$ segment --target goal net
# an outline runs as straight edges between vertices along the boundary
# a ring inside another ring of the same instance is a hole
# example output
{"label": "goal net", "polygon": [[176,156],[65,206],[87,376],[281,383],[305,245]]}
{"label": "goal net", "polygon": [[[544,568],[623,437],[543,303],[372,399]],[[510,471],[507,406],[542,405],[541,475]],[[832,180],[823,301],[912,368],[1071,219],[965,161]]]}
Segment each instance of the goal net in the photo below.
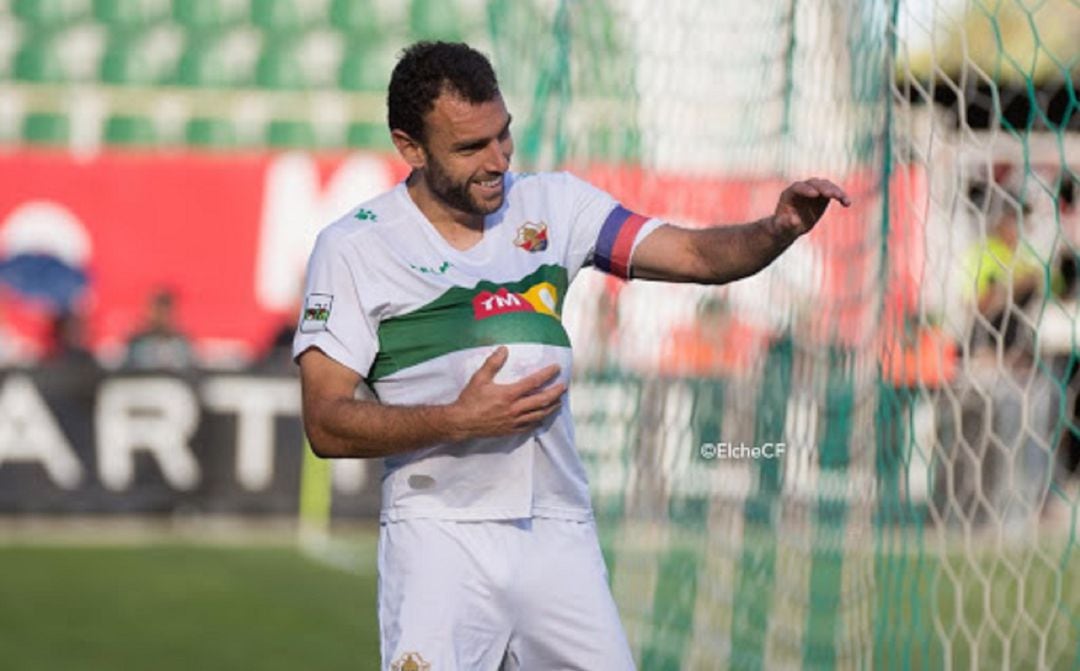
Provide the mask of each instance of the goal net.
{"label": "goal net", "polygon": [[1077,94],[1079,5],[1065,1],[792,2],[492,2],[486,6],[492,53],[516,115],[519,161],[536,168],[567,167],[612,192],[630,208],[690,226],[746,222],[768,214],[787,181],[819,175],[841,183],[856,201],[848,211],[831,207],[821,226],[760,275],[723,288],[617,282],[595,272],[579,277],[563,314],[575,344],[577,367],[571,402],[590,475],[611,581],[641,668],[1071,668],[1080,661],[1080,560],[1074,550],[1077,506],[1074,404],[1077,222],[1072,197],[1079,159]]}

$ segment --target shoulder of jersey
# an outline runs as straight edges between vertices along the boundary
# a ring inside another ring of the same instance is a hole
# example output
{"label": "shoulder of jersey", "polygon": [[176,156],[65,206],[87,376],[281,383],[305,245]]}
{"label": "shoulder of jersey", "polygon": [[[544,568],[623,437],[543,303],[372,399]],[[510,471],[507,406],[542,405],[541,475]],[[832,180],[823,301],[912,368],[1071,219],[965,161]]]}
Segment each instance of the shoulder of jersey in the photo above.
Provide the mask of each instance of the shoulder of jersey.
{"label": "shoulder of jersey", "polygon": [[353,208],[323,229],[322,234],[334,236],[347,236],[376,228],[395,219],[401,215],[393,189],[361,204]]}
{"label": "shoulder of jersey", "polygon": [[[513,174],[510,193],[517,192],[516,198],[527,197],[527,194],[543,193],[549,196],[560,190],[570,188],[572,184],[573,176],[565,172],[539,172],[537,173],[517,173]],[[514,200],[516,196],[512,195],[510,199]]]}
{"label": "shoulder of jersey", "polygon": [[560,181],[566,173],[548,172],[523,172],[519,173],[512,173],[512,188],[530,189],[543,187]]}

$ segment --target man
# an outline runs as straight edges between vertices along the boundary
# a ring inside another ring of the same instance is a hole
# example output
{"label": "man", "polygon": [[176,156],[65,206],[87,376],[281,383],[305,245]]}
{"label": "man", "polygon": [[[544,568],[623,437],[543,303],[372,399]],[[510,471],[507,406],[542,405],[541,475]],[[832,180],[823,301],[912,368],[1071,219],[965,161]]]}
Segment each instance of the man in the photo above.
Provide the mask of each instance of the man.
{"label": "man", "polygon": [[[568,174],[515,175],[508,170],[513,149],[510,118],[488,59],[463,44],[419,43],[406,50],[393,73],[388,96],[389,125],[396,149],[413,170],[405,183],[359,207],[321,232],[310,260],[304,307],[293,351],[301,366],[305,428],[314,451],[322,457],[383,457],[385,461],[379,554],[379,609],[383,668],[480,669],[633,668],[633,662],[610,592],[593,522],[585,473],[574,446],[570,410],[563,401],[570,375],[571,351],[559,316],[569,282],[585,264],[619,276],[683,282],[722,283],[759,271],[817,222],[832,198],[850,204],[840,188],[822,179],[796,183],[783,192],[774,215],[747,225],[691,232],[623,209],[611,196]],[[378,399],[356,397],[369,384]]]}
{"label": "man", "polygon": [[[973,302],[978,316],[972,328],[971,347],[976,357],[987,355],[994,359],[999,339],[1010,363],[1017,359],[1029,359],[1032,352],[1025,350],[1033,334],[1022,334],[1023,319],[1017,315],[1042,291],[1043,268],[1027,242],[1022,246],[1018,211],[1002,196],[993,196],[991,212],[997,215],[989,236],[976,242],[965,254],[964,263],[967,276],[975,279]],[[1021,202],[1019,208],[1024,216],[1030,215],[1030,207]]]}
{"label": "man", "polygon": [[190,342],[177,326],[175,316],[175,296],[170,289],[159,289],[152,294],[149,299],[145,326],[129,338],[126,356],[123,364],[125,368],[139,370],[184,370],[194,365],[195,361]]}
{"label": "man", "polygon": [[937,428],[942,451],[938,456],[935,499],[938,515],[949,523],[1001,524],[1011,533],[1029,531],[1041,512],[1050,478],[1051,462],[1049,444],[1059,413],[1058,391],[1037,361],[1035,321],[1028,313],[1044,299],[1043,266],[1027,240],[1023,240],[1021,223],[1028,221],[1032,209],[1015,194],[993,194],[988,205],[992,223],[987,236],[976,241],[963,258],[966,298],[972,317],[969,339],[970,360],[952,394],[942,397]]}

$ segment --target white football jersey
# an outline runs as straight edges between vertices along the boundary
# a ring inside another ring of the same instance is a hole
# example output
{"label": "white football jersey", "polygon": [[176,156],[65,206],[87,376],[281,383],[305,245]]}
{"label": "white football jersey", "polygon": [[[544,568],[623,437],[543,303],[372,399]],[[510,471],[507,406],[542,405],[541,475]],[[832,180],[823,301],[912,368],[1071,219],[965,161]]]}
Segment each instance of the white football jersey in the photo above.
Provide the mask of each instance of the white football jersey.
{"label": "white football jersey", "polygon": [[[567,173],[506,174],[503,207],[486,217],[483,239],[465,252],[451,247],[416,207],[404,183],[355,209],[320,233],[309,262],[303,310],[293,347],[294,358],[313,346],[363,376],[384,404],[424,405],[452,403],[477,369],[499,344],[508,346],[509,358],[495,381],[509,383],[555,362],[561,369],[559,380],[568,384],[572,362],[569,339],[561,323],[562,307],[570,281],[585,264],[626,278],[635,245],[662,223],[625,210],[608,194]],[[535,516],[583,520],[592,517],[586,474],[576,450],[569,404],[533,432],[512,436],[442,444],[386,458],[381,517],[384,521],[421,517],[462,520],[525,518]]]}

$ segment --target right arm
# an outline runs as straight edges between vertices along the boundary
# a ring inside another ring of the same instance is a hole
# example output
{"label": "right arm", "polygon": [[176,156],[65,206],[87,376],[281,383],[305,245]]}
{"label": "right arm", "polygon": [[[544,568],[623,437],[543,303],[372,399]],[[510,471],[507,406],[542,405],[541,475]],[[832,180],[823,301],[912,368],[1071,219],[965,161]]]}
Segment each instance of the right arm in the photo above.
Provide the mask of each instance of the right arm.
{"label": "right arm", "polygon": [[544,388],[559,372],[558,366],[549,366],[511,384],[496,384],[493,379],[506,361],[509,351],[504,347],[497,348],[473,376],[455,401],[444,405],[398,406],[354,398],[354,390],[364,381],[360,375],[313,347],[300,356],[304,427],[314,454],[324,458],[359,457],[383,457],[424,448],[440,443],[460,441],[472,438],[515,434],[531,430],[559,408],[566,385],[556,384]]}

